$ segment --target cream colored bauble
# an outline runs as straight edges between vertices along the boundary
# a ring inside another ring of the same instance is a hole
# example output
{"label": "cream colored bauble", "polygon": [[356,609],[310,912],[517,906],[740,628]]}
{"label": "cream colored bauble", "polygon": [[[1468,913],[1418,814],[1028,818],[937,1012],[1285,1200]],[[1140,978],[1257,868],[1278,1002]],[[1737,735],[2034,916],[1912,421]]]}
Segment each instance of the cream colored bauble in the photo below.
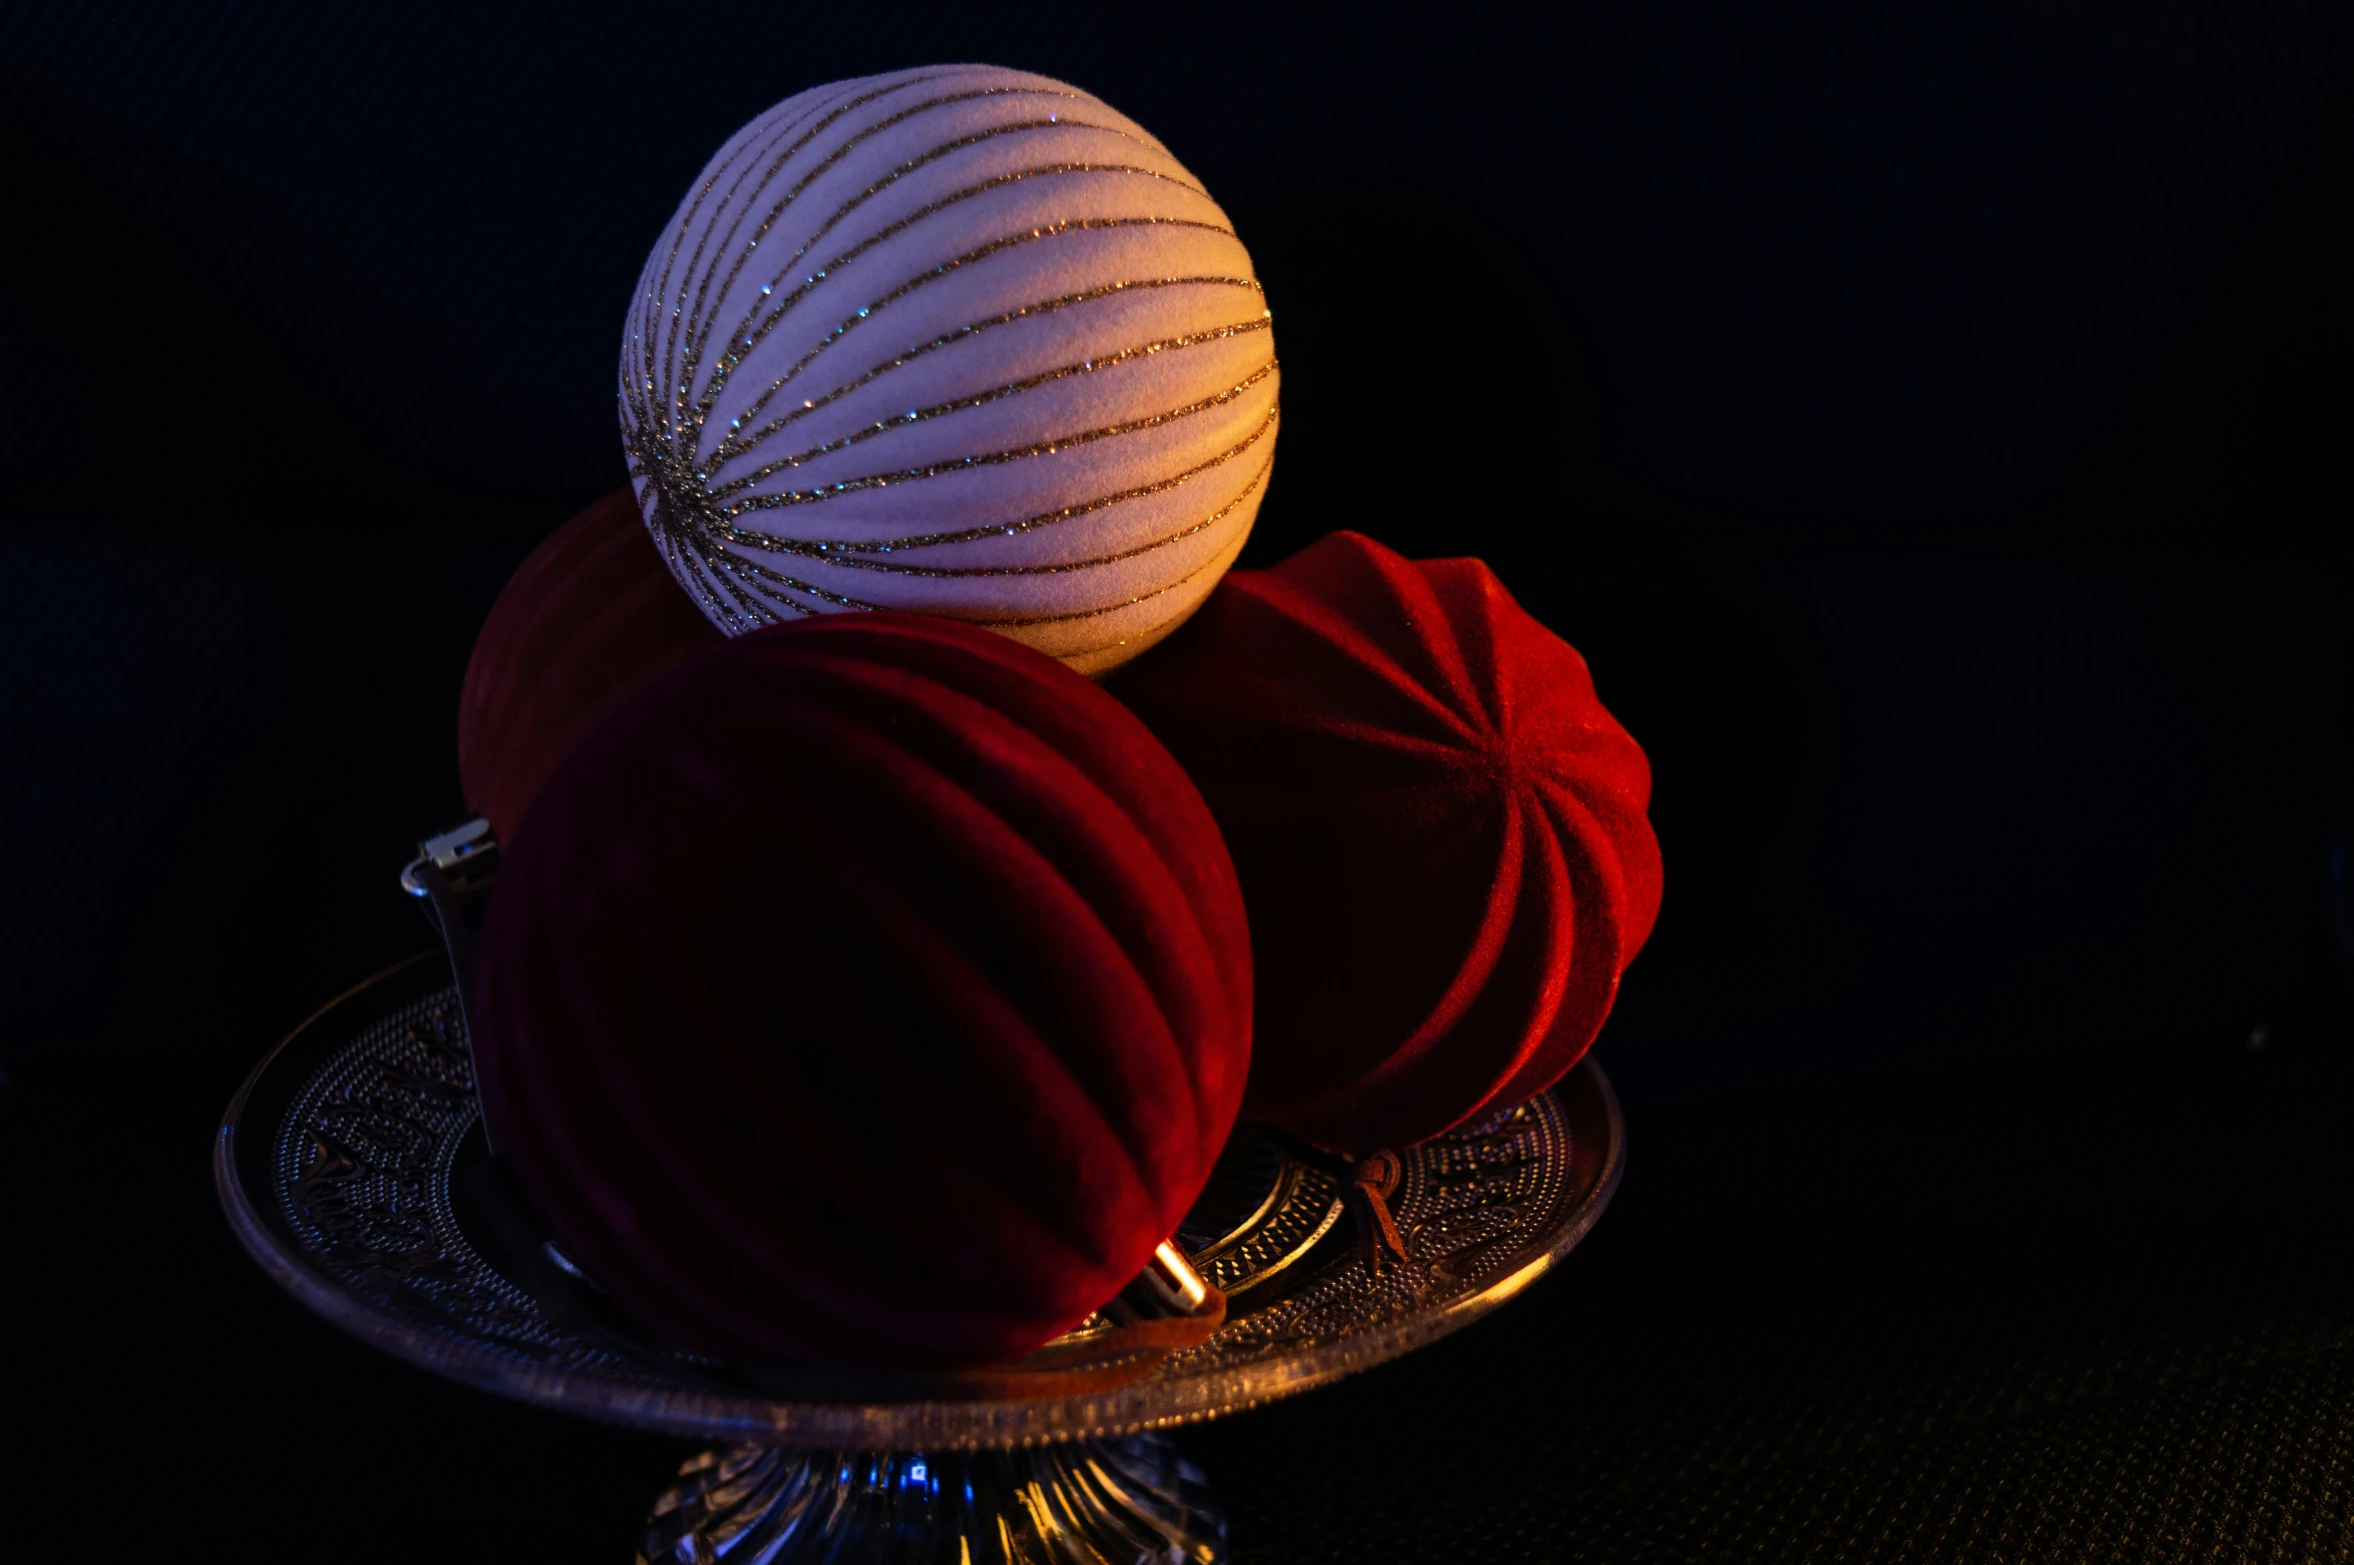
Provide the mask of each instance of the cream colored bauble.
{"label": "cream colored bauble", "polygon": [[1271,473],[1279,384],[1270,314],[1247,253],[1215,201],[1154,137],[1094,97],[1047,78],[993,67],[958,64],[818,86],[783,102],[737,133],[704,168],[647,263],[624,335],[619,401],[625,444],[642,509],[668,567],[716,625],[730,633],[836,609],[890,608],[937,614],[991,627],[1093,674],[1115,667],[1173,630],[1202,601],[1243,547]]}

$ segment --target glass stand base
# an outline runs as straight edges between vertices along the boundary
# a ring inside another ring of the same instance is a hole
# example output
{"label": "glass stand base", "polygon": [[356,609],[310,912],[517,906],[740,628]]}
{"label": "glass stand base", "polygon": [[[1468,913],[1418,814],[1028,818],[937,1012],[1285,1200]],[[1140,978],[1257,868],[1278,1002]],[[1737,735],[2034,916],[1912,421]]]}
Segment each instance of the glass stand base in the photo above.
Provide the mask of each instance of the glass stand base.
{"label": "glass stand base", "polygon": [[747,1445],[707,1450],[682,1466],[679,1480],[655,1502],[639,1550],[638,1565],[793,1565],[820,1560],[843,1565],[1221,1565],[1226,1556],[1226,1518],[1199,1469],[1179,1455],[1167,1437],[1150,1434],[1011,1450],[955,1451],[933,1454],[790,1451]]}

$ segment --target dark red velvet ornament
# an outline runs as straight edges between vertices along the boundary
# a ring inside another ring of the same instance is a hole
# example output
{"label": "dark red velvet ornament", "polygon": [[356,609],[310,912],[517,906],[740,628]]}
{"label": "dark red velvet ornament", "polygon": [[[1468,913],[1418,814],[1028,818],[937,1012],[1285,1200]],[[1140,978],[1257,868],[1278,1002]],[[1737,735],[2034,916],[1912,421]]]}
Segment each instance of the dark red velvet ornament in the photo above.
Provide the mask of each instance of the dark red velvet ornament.
{"label": "dark red velvet ornament", "polygon": [[461,690],[458,747],[461,782],[469,809],[489,819],[501,840],[508,838],[546,776],[600,717],[657,674],[724,639],[681,590],[657,554],[632,490],[625,487],[582,511],[538,547],[520,566],[495,603],[476,641]]}
{"label": "dark red velvet ornament", "polygon": [[1359,534],[1335,533],[1271,570],[1233,572],[1183,630],[1129,667],[1115,687],[1194,776],[1231,849],[1250,912],[1258,994],[1253,1073],[1244,1112],[1341,1151],[1359,1152],[1416,1141],[1549,1086],[1582,1057],[1612,1004],[1621,974],[1652,928],[1661,896],[1661,864],[1646,812],[1651,777],[1643,751],[1600,704],[1580,654],[1524,612],[1480,560],[1409,561]]}
{"label": "dark red velvet ornament", "polygon": [[558,765],[508,843],[478,948],[475,1020],[486,1126],[554,1236],[627,1311],[678,1343],[732,1361],[921,1368],[988,1362],[1025,1351],[1080,1320],[1130,1282],[1197,1197],[1237,1113],[1248,1067],[1251,969],[1240,891],[1214,824],[1193,786],[1140,722],[1087,679],[1005,637],[945,620],[877,612],[819,618],[742,635],[662,676],[624,702]]}

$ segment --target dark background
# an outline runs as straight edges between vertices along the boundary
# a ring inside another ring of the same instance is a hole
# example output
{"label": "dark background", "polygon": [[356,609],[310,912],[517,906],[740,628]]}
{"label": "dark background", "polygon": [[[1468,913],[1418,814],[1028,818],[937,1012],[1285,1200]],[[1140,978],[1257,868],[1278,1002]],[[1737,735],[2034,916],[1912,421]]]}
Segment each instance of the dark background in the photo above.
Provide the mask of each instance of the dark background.
{"label": "dark background", "polygon": [[418,836],[457,820],[454,699],[474,627],[530,546],[622,477],[610,377],[623,299],[679,192],[736,124],[803,85],[894,66],[974,57],[1065,76],[1149,124],[1226,203],[1270,288],[1286,375],[1282,458],[1247,564],[1349,525],[1411,553],[1477,553],[1591,660],[1604,695],[1654,757],[1667,908],[1598,1050],[1626,1097],[1634,1148],[1621,1202],[1561,1276],[1477,1331],[1357,1382],[1189,1436],[1233,1507],[1236,1560],[2313,1560],[2354,1555],[2353,896],[2331,854],[2354,811],[2354,12],[2332,4],[2087,11],[2073,6],[1061,7],[42,5],[0,12],[0,431],[0,776],[9,892],[0,915],[0,1167],[6,1203],[2,1557],[83,1559],[165,1542],[193,1559],[620,1559],[678,1447],[499,1405],[376,1358],[275,1295],[212,1210],[209,1129],[247,1066],[314,1005],[423,940],[391,878]]}

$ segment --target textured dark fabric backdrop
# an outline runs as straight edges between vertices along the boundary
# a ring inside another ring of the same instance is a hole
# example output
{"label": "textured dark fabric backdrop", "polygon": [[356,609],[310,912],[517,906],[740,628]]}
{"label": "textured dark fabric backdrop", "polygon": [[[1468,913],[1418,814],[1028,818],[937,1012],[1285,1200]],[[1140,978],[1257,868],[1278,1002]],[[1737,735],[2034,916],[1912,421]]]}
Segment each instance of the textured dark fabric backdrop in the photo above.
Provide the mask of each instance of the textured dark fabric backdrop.
{"label": "textured dark fabric backdrop", "polygon": [[621,1559],[675,1446],[543,1417],[429,1381],[315,1325],[243,1261],[211,1207],[209,1127],[247,1065],[315,1004],[421,940],[391,877],[415,837],[457,818],[453,702],[472,631],[535,539],[623,477],[609,389],[621,310],[642,255],[702,159],[757,108],[821,79],[971,57],[1064,75],[1150,124],[1228,205],[1267,279],[1286,370],[1286,430],[1254,562],[1345,524],[1413,553],[1477,553],[1592,659],[1601,691],[1654,756],[1668,904],[1600,1047],[1633,1120],[1625,1193],[1565,1273],[1468,1335],[1356,1382],[1189,1437],[1234,1507],[1236,1560],[2321,1560],[2354,1555],[2352,896],[2330,855],[2353,807],[2354,14],[2341,4],[2142,8],[2110,21],[2073,6],[1029,7],[68,5],[0,9],[0,430],[0,768],[10,888],[0,913],[0,1175],[6,1190],[0,1556],[328,1560]]}

